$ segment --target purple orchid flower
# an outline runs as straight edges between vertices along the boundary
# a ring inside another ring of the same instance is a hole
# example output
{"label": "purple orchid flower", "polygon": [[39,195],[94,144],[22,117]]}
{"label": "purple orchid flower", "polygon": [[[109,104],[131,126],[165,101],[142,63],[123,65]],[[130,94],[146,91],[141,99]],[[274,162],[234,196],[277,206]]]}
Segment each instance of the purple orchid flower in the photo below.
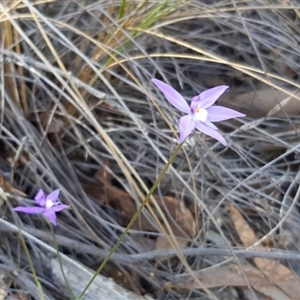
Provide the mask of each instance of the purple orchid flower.
{"label": "purple orchid flower", "polygon": [[152,81],[163,93],[166,98],[174,107],[187,114],[179,119],[179,124],[180,134],[179,143],[181,143],[196,129],[203,133],[216,139],[226,147],[227,143],[225,139],[217,130],[219,129],[211,122],[217,122],[238,117],[244,117],[244,114],[228,108],[220,106],[212,106],[225,91],[229,87],[224,85],[219,86],[206,90],[199,95],[192,98],[190,108],[184,98],[173,88],[160,80],[153,78]]}
{"label": "purple orchid flower", "polygon": [[29,214],[37,214],[41,213],[54,225],[56,225],[56,212],[60,211],[64,209],[68,208],[68,205],[61,204],[58,200],[59,192],[59,190],[55,190],[51,192],[47,197],[44,192],[41,188],[34,198],[37,203],[40,207],[25,207],[19,206],[15,208],[14,207],[14,211],[18,211],[23,212]]}

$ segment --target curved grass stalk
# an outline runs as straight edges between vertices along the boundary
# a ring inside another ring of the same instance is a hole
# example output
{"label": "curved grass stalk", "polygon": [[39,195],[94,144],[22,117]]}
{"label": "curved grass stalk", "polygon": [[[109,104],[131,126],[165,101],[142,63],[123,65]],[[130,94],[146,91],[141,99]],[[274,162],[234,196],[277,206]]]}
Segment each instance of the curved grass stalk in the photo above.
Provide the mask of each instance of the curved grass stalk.
{"label": "curved grass stalk", "polygon": [[122,0],[122,2],[119,9],[118,15],[118,19],[120,19],[124,16],[125,12],[125,8],[127,1],[128,0]]}

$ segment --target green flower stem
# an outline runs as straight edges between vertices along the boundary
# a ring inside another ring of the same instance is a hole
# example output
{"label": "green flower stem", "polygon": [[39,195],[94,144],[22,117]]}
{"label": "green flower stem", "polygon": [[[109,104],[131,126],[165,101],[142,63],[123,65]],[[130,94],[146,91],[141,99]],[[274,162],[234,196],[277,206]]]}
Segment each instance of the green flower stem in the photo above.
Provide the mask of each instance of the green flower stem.
{"label": "green flower stem", "polygon": [[88,289],[94,280],[97,276],[102,270],[113,254],[117,249],[120,245],[136,220],[139,216],[141,212],[146,205],[164,176],[170,166],[179,152],[183,144],[179,144],[176,148],[174,152],[172,154],[169,160],[163,169],[152,187],[148,193],[140,206],[136,212],[127,226],[125,230],[117,242],[114,246],[110,251],[97,270],[87,285],[81,293],[77,299],[81,300],[85,293]]}
{"label": "green flower stem", "polygon": [[63,263],[60,255],[59,246],[57,242],[57,241],[54,229],[51,223],[47,220],[47,222],[51,230],[52,236],[53,236],[53,240],[55,247],[57,251],[57,256],[59,263],[62,274],[68,291],[70,296],[71,300],[75,300],[76,298],[76,297],[73,292],[73,291],[70,286],[65,274],[63,267]]}

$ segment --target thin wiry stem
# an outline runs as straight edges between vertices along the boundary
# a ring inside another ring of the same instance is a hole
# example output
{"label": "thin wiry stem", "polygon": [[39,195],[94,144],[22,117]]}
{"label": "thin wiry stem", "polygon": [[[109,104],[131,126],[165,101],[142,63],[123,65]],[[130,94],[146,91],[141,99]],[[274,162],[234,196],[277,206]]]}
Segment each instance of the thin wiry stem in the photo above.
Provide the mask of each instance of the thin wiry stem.
{"label": "thin wiry stem", "polygon": [[54,229],[52,225],[48,220],[47,222],[51,230],[51,232],[53,239],[54,245],[56,249],[57,253],[57,257],[59,262],[59,264],[64,280],[66,286],[68,290],[70,296],[72,300],[75,300],[76,298],[76,297],[73,292],[72,288],[70,286],[67,278],[64,271],[62,260],[60,255],[59,246],[57,242],[56,235]]}
{"label": "thin wiry stem", "polygon": [[141,213],[143,209],[146,205],[164,176],[170,166],[179,152],[183,144],[179,144],[174,151],[170,157],[169,161],[166,164],[155,182],[152,187],[149,191],[142,203],[132,218],[122,234],[119,239],[110,251],[99,267],[96,271],[94,275],[89,282],[85,288],[81,293],[78,298],[78,299],[82,299],[82,298],[87,290],[94,280],[102,270],[113,254],[118,248],[128,233],[128,232]]}

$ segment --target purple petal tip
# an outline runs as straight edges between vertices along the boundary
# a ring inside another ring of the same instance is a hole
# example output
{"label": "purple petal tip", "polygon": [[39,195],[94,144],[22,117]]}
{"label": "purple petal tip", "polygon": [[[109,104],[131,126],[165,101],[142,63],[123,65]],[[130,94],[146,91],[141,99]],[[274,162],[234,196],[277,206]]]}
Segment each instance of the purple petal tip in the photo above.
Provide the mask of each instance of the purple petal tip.
{"label": "purple petal tip", "polygon": [[50,200],[54,203],[58,201],[58,199],[60,191],[61,190],[57,189],[55,190],[48,195],[46,199],[49,200]]}
{"label": "purple petal tip", "polygon": [[164,95],[167,100],[176,108],[181,111],[185,113],[189,113],[190,111],[190,109],[187,103],[180,93],[173,88],[169,85],[164,82],[154,78],[152,78],[151,81],[155,84],[157,88],[159,88]]}

